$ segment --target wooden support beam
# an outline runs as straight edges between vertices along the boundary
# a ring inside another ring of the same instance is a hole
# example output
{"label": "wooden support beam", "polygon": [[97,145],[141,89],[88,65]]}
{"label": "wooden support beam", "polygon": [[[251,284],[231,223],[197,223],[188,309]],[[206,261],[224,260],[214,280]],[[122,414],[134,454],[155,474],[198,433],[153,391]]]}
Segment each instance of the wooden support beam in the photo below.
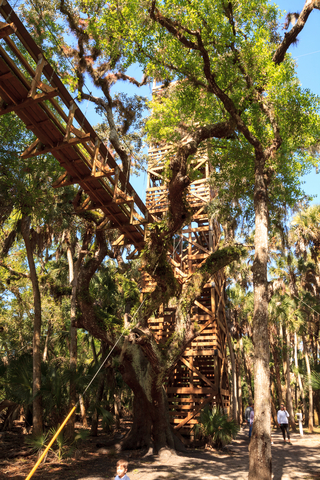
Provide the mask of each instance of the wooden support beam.
{"label": "wooden support beam", "polygon": [[139,252],[137,248],[136,248],[125,258],[128,260],[130,260],[136,258],[135,255],[139,256]]}
{"label": "wooden support beam", "polygon": [[93,158],[92,173],[90,173],[94,176],[96,176],[97,172],[96,170],[97,166],[97,162],[99,150],[101,143],[100,139],[97,137],[95,141],[94,153]]}
{"label": "wooden support beam", "polygon": [[44,66],[48,64],[47,63],[44,58],[42,54],[39,54],[38,58],[38,62],[36,68],[35,75],[33,79],[31,84],[31,88],[28,94],[28,97],[34,98],[38,86],[40,82],[41,77]]}
{"label": "wooden support beam", "polygon": [[[66,187],[67,186],[79,184],[81,183],[92,182],[93,179],[98,178],[104,178],[109,176],[110,175],[103,173],[105,172],[98,172],[96,176],[94,178],[92,175],[80,176],[77,177],[68,175],[66,171],[65,176],[65,180],[63,181],[59,179],[63,177],[62,176],[53,183],[52,186],[54,188]],[[111,204],[113,202],[110,202],[110,206]]]}
{"label": "wooden support beam", "polygon": [[210,310],[200,303],[199,301],[195,300],[194,303],[196,305],[206,312],[206,313],[212,317],[215,317],[215,314]]}
{"label": "wooden support beam", "polygon": [[174,429],[177,430],[184,426],[186,424],[203,409],[204,406],[210,402],[217,393],[217,391],[213,393],[212,394],[201,402],[193,411],[188,414],[186,418],[182,420],[179,424],[174,426]]}
{"label": "wooden support beam", "polygon": [[[185,237],[187,236],[182,235],[182,238],[185,240],[189,243],[195,246],[199,249],[200,249],[206,253],[206,254],[210,255],[210,251],[209,251],[201,245],[198,243],[193,241],[189,238]],[[192,232],[189,232],[189,236],[190,234]]]}
{"label": "wooden support beam", "polygon": [[69,184],[71,177],[68,173],[69,172],[64,172],[57,180],[53,182],[52,187],[55,188],[59,188],[64,186],[69,185]]}
{"label": "wooden support beam", "polygon": [[66,127],[66,132],[63,140],[64,142],[68,142],[70,138],[71,129],[75,113],[76,109],[78,108],[75,102],[73,100],[70,104],[68,119]]}
{"label": "wooden support beam", "polygon": [[172,265],[175,269],[176,271],[181,277],[186,278],[188,275],[182,271],[179,267],[180,267],[180,264],[179,264],[172,259],[171,257],[167,257],[168,260]]}
{"label": "wooden support beam", "polygon": [[199,370],[188,362],[185,358],[181,357],[181,361],[200,378],[206,383],[214,390],[216,391],[217,389],[215,385],[209,380],[208,380],[206,376],[202,374]]}
{"label": "wooden support beam", "polygon": [[[33,105],[34,104],[39,103],[45,100],[50,99],[58,95],[58,89],[56,88],[52,89],[49,93],[37,94],[30,98],[28,98],[22,102],[22,103],[9,105],[3,109],[0,110],[0,116],[12,112],[12,111],[17,112],[20,110],[24,109]],[[2,78],[0,76],[0,82]]]}
{"label": "wooden support beam", "polygon": [[[22,154],[21,153],[21,158],[23,159],[27,159],[35,156],[40,155],[47,153],[53,153],[54,151],[66,148],[72,146],[90,141],[91,137],[90,138],[90,133],[88,133],[82,138],[72,138],[67,142],[60,142],[57,144],[53,146],[43,146],[43,148],[39,149],[40,148],[35,149],[30,152],[29,150],[31,146]],[[40,140],[39,143],[41,143]]]}
{"label": "wooden support beam", "polygon": [[102,204],[96,203],[98,202],[91,201],[90,203],[85,205],[84,208],[82,205],[77,211],[77,213],[82,213],[86,211],[88,211],[106,208],[110,207],[112,204],[112,202],[105,202]]}
{"label": "wooden support beam", "polygon": [[124,245],[125,244],[124,242],[125,238],[125,234],[123,234],[119,236],[118,239],[113,242],[112,241],[112,246]]}
{"label": "wooden support beam", "polygon": [[102,223],[99,224],[97,228],[98,232],[100,230],[103,230],[106,226],[107,224],[111,222],[109,218],[110,217],[106,217],[102,222]]}
{"label": "wooden support beam", "polygon": [[117,167],[115,170],[114,185],[114,189],[113,200],[115,201],[117,196],[118,184],[120,172],[120,169]]}
{"label": "wooden support beam", "polygon": [[13,23],[8,24],[3,22],[0,22],[0,39],[3,38],[4,38],[16,32],[17,29]]}

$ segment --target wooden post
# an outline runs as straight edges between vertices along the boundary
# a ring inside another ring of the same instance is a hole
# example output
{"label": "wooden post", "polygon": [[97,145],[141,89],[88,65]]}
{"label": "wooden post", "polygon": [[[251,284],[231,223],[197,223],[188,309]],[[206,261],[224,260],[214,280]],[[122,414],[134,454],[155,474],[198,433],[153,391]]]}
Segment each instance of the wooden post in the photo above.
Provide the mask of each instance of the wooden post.
{"label": "wooden post", "polygon": [[92,172],[92,176],[95,176],[96,174],[96,164],[98,156],[99,150],[101,143],[100,139],[97,137],[95,141],[94,153],[93,158]]}
{"label": "wooden post", "polygon": [[31,84],[31,88],[27,96],[28,97],[34,98],[36,94],[36,90],[38,85],[39,85],[42,73],[44,67],[47,63],[42,55],[43,54],[39,54],[38,59],[38,63],[37,63],[35,75],[33,79]]}
{"label": "wooden post", "polygon": [[68,142],[70,138],[71,128],[73,121],[76,109],[78,108],[75,102],[73,100],[70,104],[68,119],[66,127],[66,132],[63,140],[64,142]]}

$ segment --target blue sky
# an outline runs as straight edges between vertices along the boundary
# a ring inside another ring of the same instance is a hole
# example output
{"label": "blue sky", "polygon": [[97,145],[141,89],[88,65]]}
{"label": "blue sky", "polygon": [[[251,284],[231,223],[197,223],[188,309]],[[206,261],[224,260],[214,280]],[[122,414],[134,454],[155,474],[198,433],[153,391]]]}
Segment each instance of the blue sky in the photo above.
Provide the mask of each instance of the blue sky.
{"label": "blue sky", "polygon": [[[298,37],[299,41],[297,46],[291,46],[290,51],[297,64],[297,71],[302,87],[310,90],[320,96],[320,10],[314,10],[309,17],[305,27]],[[314,199],[314,203],[320,203],[319,189],[320,179],[320,174],[316,174],[315,169],[311,173],[304,178],[305,183],[304,187],[307,194],[312,195],[319,195]],[[304,4],[304,0],[279,0],[274,4],[278,4],[281,9],[292,13],[296,12],[299,13],[302,9]]]}

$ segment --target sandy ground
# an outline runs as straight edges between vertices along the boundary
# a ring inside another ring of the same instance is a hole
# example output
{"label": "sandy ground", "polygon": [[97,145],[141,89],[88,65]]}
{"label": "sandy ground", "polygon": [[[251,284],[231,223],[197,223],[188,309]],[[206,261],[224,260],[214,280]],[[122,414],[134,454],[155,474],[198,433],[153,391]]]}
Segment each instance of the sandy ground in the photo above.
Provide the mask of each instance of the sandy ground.
{"label": "sandy ground", "polygon": [[[158,480],[162,479],[181,480],[188,480],[200,478],[202,480],[243,480],[248,478],[248,467],[249,463],[247,431],[241,431],[236,440],[232,443],[227,452],[222,452],[201,449],[197,450],[192,450],[185,454],[156,456],[141,458],[139,452],[129,452],[127,456],[129,463],[128,475],[131,480]],[[292,445],[284,445],[279,431],[273,435],[274,441],[272,448],[273,480],[296,480],[300,479],[311,480],[320,479],[320,434],[314,434],[301,437],[297,434],[291,434]],[[48,462],[39,468],[32,478],[47,480],[109,480],[114,479],[116,462],[120,456],[113,452],[106,454],[95,448],[95,441],[93,441],[91,451],[84,454],[77,460],[68,463]],[[18,480],[26,478],[34,463],[34,458],[17,458],[11,461],[5,460],[0,463],[0,479]]]}

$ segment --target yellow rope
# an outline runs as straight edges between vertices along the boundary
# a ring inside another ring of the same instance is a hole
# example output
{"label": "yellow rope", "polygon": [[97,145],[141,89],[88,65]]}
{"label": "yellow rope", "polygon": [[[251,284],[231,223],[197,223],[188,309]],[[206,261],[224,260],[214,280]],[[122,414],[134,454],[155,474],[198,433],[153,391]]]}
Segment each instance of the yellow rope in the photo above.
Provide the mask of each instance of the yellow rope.
{"label": "yellow rope", "polygon": [[43,459],[54,442],[58,436],[59,434],[66,424],[75,410],[77,406],[76,404],[69,413],[49,443],[43,453],[38,460],[26,478],[26,480],[29,480],[33,475],[39,466]]}

